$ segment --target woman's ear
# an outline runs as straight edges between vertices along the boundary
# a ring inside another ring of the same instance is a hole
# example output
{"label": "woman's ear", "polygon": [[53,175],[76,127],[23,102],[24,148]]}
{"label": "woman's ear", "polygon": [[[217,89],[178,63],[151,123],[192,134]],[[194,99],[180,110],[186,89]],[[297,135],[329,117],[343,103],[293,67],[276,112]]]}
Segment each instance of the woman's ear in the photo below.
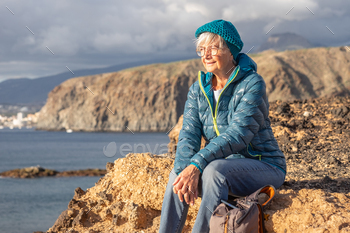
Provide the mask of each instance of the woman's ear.
{"label": "woman's ear", "polygon": [[232,54],[230,50],[229,49],[230,53],[230,59],[233,60],[234,60],[234,56]]}
{"label": "woman's ear", "polygon": [[231,54],[230,58],[233,62],[235,64],[234,56]]}

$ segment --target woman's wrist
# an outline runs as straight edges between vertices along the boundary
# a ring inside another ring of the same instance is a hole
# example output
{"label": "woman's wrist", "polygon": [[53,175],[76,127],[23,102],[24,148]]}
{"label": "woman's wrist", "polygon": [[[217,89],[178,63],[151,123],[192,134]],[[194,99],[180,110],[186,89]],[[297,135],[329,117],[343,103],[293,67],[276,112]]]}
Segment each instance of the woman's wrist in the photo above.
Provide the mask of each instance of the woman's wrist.
{"label": "woman's wrist", "polygon": [[188,166],[191,166],[192,170],[196,173],[200,174],[201,172],[200,171],[195,165],[191,164]]}

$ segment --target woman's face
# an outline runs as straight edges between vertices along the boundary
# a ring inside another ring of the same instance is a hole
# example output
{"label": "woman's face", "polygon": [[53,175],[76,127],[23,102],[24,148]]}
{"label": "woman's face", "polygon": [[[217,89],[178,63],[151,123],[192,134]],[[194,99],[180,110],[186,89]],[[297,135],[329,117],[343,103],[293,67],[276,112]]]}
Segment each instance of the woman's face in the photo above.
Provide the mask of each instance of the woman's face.
{"label": "woman's face", "polygon": [[211,72],[217,76],[221,76],[231,69],[233,65],[232,60],[233,62],[233,56],[230,52],[228,48],[223,48],[219,49],[217,54],[215,55],[211,55],[211,52],[209,48],[214,47],[219,48],[219,40],[218,38],[215,42],[208,45],[205,44],[200,46],[207,48],[206,49],[205,54],[201,59],[202,62],[207,72]]}

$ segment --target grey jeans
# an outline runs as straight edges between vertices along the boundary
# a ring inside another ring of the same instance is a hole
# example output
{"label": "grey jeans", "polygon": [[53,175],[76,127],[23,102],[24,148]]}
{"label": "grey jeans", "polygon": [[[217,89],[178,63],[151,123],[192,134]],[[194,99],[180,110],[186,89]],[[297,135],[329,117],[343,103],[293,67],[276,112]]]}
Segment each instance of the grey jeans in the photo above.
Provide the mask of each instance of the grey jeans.
{"label": "grey jeans", "polygon": [[[209,163],[205,168],[200,176],[198,186],[199,197],[201,197],[201,203],[192,232],[195,233],[205,233],[209,232],[209,224],[212,213],[221,202],[221,199],[227,201],[229,193],[238,196],[247,196],[260,188],[268,184],[272,185],[276,188],[280,187],[283,183],[285,179],[285,173],[278,168],[265,162],[246,158],[241,158],[237,159],[217,159]],[[185,200],[181,202],[177,194],[174,193],[172,184],[177,176],[173,169],[169,175],[169,179],[164,196],[161,213],[159,233],[181,233],[187,217],[189,206]]]}

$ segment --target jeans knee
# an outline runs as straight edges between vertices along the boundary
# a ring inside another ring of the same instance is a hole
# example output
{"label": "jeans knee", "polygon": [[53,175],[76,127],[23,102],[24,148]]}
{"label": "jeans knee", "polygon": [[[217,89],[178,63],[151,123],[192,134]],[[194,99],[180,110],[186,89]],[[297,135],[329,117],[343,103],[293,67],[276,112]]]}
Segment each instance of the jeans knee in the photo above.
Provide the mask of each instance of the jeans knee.
{"label": "jeans knee", "polygon": [[207,165],[203,171],[202,176],[203,181],[208,182],[215,182],[215,183],[219,180],[223,181],[224,176],[220,173],[218,169],[218,165],[217,161],[213,161]]}

